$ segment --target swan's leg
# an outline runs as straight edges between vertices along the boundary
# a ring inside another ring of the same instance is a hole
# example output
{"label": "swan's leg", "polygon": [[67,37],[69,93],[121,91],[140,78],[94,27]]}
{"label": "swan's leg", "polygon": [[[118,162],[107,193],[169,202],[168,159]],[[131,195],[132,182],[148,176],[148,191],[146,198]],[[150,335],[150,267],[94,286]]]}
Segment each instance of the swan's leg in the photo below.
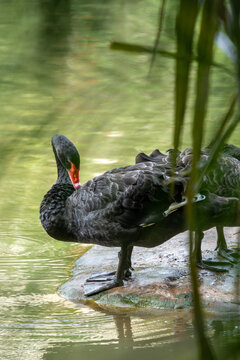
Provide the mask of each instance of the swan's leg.
{"label": "swan's leg", "polygon": [[[124,279],[126,279],[126,280],[131,277],[131,270],[135,270],[132,267],[131,259],[133,248],[133,246],[129,246],[127,249],[127,254],[126,267],[124,273]],[[122,248],[118,254],[119,259],[119,261],[122,255]]]}
{"label": "swan's leg", "polygon": [[228,271],[229,264],[229,262],[224,261],[210,260],[212,259],[204,260],[202,258],[201,245],[204,234],[202,231],[198,230],[195,233],[195,252],[196,264],[199,268],[218,272],[223,272]]}
{"label": "swan's leg", "polygon": [[239,258],[240,258],[240,254],[239,249],[228,249],[226,241],[224,234],[223,227],[221,226],[216,226],[217,234],[218,235],[217,244],[216,250],[218,250],[218,254],[232,263],[237,263]]}
{"label": "swan's leg", "polygon": [[[108,271],[100,273],[95,273],[91,275],[91,277],[87,279],[87,282],[108,281],[113,280],[116,274],[116,271],[111,271],[107,272]],[[131,265],[131,257],[133,249],[133,246],[129,246],[127,249],[127,254],[126,267],[124,273],[124,279],[126,280],[131,277],[131,270],[133,270],[132,266]],[[121,249],[118,254],[119,262],[122,255],[122,249]]]}
{"label": "swan's leg", "polygon": [[[123,285],[123,281],[125,276],[125,273],[128,268],[129,263],[131,256],[132,249],[128,251],[128,247],[127,245],[123,245],[120,252],[119,256],[119,260],[117,272],[115,273],[114,277],[108,277],[108,279],[103,281],[98,280],[94,282],[91,279],[89,283],[88,279],[84,285],[84,293],[87,297],[88,296],[94,295],[106,290]],[[129,256],[130,253],[130,258]]]}

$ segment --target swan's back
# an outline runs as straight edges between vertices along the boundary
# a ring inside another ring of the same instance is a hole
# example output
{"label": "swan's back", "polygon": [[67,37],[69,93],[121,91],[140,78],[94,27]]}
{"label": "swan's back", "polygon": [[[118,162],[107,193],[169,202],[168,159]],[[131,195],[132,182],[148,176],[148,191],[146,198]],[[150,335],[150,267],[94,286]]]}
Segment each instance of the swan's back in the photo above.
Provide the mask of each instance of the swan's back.
{"label": "swan's back", "polygon": [[[239,197],[240,183],[240,148],[233,145],[226,144],[219,156],[215,164],[209,172],[204,177],[200,188],[200,192],[212,193],[219,196],[232,197]],[[186,170],[190,170],[192,165],[193,153],[192,148],[188,148],[181,152],[178,151],[176,162],[176,171],[179,175],[184,174],[185,179],[187,179]],[[165,155],[159,152],[159,155],[153,156],[153,153],[158,154],[156,149],[149,157],[143,153],[137,155],[136,159],[139,161],[153,161],[162,164],[167,163],[166,169],[172,169],[172,159],[173,149],[168,150],[169,154]],[[201,150],[199,167],[201,168],[209,158],[210,148],[205,148]],[[169,171],[168,173],[169,177],[171,174]]]}
{"label": "swan's back", "polygon": [[164,217],[163,213],[175,199],[176,196],[181,196],[183,189],[183,185],[179,181],[176,187],[175,193],[171,194],[170,187],[166,182],[167,177],[166,170],[162,165],[152,162],[147,162],[111,170],[101,175],[90,180],[68,198],[66,202],[66,208],[68,212],[68,217],[72,219],[72,225],[75,229],[75,233],[79,240],[85,238],[96,243],[103,244],[109,246],[119,246],[119,241],[129,240],[134,234],[138,234],[142,229],[141,225],[144,224],[161,221]]}

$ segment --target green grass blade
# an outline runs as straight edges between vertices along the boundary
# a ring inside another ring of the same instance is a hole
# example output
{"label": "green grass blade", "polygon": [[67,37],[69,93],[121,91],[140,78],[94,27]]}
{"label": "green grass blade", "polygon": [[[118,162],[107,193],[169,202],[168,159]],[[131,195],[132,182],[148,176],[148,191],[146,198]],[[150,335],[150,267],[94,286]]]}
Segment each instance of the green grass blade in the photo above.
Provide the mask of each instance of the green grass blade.
{"label": "green grass blade", "polygon": [[204,168],[201,168],[201,174],[198,176],[195,187],[195,191],[198,191],[199,188],[203,179],[203,178],[216,162],[218,156],[224,145],[235,129],[240,122],[240,115],[237,115],[235,118],[225,131],[224,133],[222,129],[222,131],[219,137],[214,144],[209,156],[208,160],[205,165]]}
{"label": "green grass blade", "polygon": [[[154,48],[151,46],[146,46],[135,44],[131,44],[123,42],[119,42],[115,41],[110,43],[110,49],[116,51],[122,51],[137,54],[142,54],[146,53],[153,54],[154,52]],[[176,53],[167,51],[161,49],[157,49],[155,53],[160,54],[167,57],[175,59],[176,57]]]}
{"label": "green grass blade", "polygon": [[162,0],[162,4],[159,11],[159,15],[158,28],[154,45],[150,65],[148,76],[149,77],[150,77],[152,69],[157,53],[158,47],[159,45],[161,32],[163,23],[164,13],[166,2],[166,0]]}
{"label": "green grass blade", "polygon": [[213,48],[215,35],[219,24],[218,14],[219,12],[219,5],[220,1],[216,0],[205,0],[202,17],[200,33],[198,43],[198,54],[199,62],[197,76],[196,98],[194,111],[193,130],[193,157],[194,165],[196,165],[199,159],[202,144],[203,136],[204,123],[206,112],[208,96],[209,86],[209,81],[210,69],[213,57]]}
{"label": "green grass blade", "polygon": [[184,117],[186,108],[189,79],[189,75],[192,58],[193,58],[192,53],[194,30],[197,19],[198,11],[199,9],[197,0],[181,0],[179,11],[177,15],[176,22],[177,53],[176,66],[175,91],[175,111],[173,143],[174,147],[173,160],[173,171],[174,171],[177,152],[180,143],[182,130],[184,122]]}
{"label": "green grass blade", "polygon": [[194,111],[193,128],[192,132],[193,136],[193,158],[191,175],[188,190],[188,198],[189,202],[187,208],[187,218],[190,231],[189,242],[189,255],[192,286],[192,290],[194,305],[194,313],[196,330],[199,347],[199,351],[200,359],[216,359],[205,333],[201,299],[199,291],[199,286],[198,273],[195,262],[195,258],[193,255],[193,230],[196,229],[197,220],[192,201],[195,191],[195,186],[197,179],[197,166],[200,156],[203,137],[203,132],[208,98],[209,82],[210,69],[213,57],[213,47],[215,35],[218,28],[219,22],[218,18],[220,1],[216,0],[204,0],[200,31],[198,42],[198,56],[199,60],[196,84],[196,98]]}
{"label": "green grass blade", "polygon": [[[151,54],[154,52],[154,48],[150,46],[145,46],[136,44],[132,44],[121,42],[114,41],[110,43],[110,50],[128,52],[128,53],[137,55],[138,54]],[[158,49],[157,48],[156,53],[161,55],[170,59],[176,60],[178,57],[177,53],[168,51],[162,49]],[[231,76],[235,75],[232,70],[222,64],[216,62],[212,62],[211,65],[217,68],[224,70],[224,72],[230,75]],[[199,62],[198,61],[198,57],[194,56],[193,55],[191,61]]]}

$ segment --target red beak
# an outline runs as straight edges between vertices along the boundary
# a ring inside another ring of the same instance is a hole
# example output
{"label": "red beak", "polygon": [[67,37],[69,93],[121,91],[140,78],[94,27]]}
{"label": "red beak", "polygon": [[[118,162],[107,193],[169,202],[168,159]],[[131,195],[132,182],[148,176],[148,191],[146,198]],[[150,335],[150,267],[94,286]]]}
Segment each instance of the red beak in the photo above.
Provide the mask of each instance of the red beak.
{"label": "red beak", "polygon": [[72,162],[71,164],[71,168],[68,172],[73,185],[75,189],[78,189],[81,185],[80,186],[79,176],[79,172],[80,168],[81,167],[77,168],[76,167]]}

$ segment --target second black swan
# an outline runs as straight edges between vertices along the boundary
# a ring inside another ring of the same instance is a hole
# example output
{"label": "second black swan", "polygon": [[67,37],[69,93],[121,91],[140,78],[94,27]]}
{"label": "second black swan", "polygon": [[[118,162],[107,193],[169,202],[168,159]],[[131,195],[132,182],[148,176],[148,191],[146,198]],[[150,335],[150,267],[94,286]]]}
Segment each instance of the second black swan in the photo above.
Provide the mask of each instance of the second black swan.
{"label": "second black swan", "polygon": [[[239,179],[240,167],[240,148],[233,145],[225,144],[215,164],[203,179],[203,180],[200,186],[200,193],[208,197],[212,194],[222,197],[222,199],[230,197],[239,198],[240,192],[240,183]],[[217,243],[216,250],[218,250],[218,254],[229,261],[220,261],[202,260],[201,251],[201,240],[203,239],[204,235],[201,229],[196,231],[196,236],[198,240],[196,255],[196,262],[199,267],[211,270],[220,271],[226,270],[225,264],[226,265],[237,262],[240,254],[238,249],[228,249],[221,222],[216,223],[217,237]],[[139,153],[136,157],[136,163],[152,161],[157,162],[165,166],[166,169],[169,169],[169,174],[171,174],[173,164],[172,161],[173,149],[168,150],[168,155],[161,153],[157,148],[149,156],[144,153]],[[182,152],[178,151],[176,159],[176,172],[180,174],[188,169],[191,170],[192,160],[192,148],[187,148]],[[200,165],[201,166],[208,160],[211,149],[207,147],[201,150]],[[232,222],[232,226],[238,225],[238,219]]]}

